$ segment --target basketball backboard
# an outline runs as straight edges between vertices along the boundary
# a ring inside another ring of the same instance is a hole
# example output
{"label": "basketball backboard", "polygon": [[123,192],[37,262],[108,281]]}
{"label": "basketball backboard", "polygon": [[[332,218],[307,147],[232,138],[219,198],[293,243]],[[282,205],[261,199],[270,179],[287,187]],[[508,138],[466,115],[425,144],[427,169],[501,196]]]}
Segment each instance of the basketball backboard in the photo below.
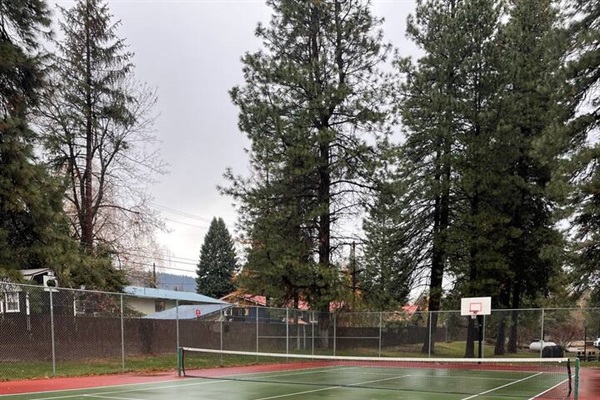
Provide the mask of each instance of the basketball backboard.
{"label": "basketball backboard", "polygon": [[491,315],[491,297],[473,297],[471,298],[461,298],[461,315],[466,316],[470,316],[474,318],[479,315]]}

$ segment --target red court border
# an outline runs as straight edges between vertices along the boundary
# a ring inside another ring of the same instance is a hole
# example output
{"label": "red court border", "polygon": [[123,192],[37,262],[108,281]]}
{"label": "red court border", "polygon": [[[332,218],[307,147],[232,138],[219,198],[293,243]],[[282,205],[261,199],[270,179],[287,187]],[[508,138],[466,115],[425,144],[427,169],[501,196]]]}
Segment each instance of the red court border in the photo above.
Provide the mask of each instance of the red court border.
{"label": "red court border", "polygon": [[[136,373],[79,377],[53,378],[0,382],[0,395],[20,394],[27,393],[81,389],[132,384],[153,383],[180,379],[174,371],[166,372],[148,373],[142,374]],[[579,400],[600,400],[600,367],[585,367],[580,369]],[[273,366],[265,366],[243,367],[227,369],[227,373],[259,372],[273,370]],[[223,376],[224,368],[222,368],[201,371],[203,376]],[[546,399],[539,396],[539,400]]]}
{"label": "red court border", "polygon": [[40,392],[80,389],[124,385],[131,384],[152,383],[180,379],[175,372],[163,372],[159,373],[152,373],[140,374],[132,373],[128,374],[106,375],[102,375],[79,377],[66,377],[11,381],[0,382],[0,395],[18,394]]}

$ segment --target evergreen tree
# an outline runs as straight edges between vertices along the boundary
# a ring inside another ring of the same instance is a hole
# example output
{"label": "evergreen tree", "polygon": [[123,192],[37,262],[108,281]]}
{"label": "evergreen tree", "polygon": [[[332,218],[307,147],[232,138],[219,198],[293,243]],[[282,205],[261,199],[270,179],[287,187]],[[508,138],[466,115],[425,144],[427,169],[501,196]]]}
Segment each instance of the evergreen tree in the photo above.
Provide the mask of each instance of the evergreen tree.
{"label": "evergreen tree", "polygon": [[[247,252],[246,263],[238,281],[238,285],[251,293],[263,295],[267,298],[270,306],[285,307],[291,304],[297,306],[300,299],[306,299],[310,295],[311,281],[311,271],[315,271],[315,264],[309,257],[312,251],[312,240],[300,226],[298,222],[298,217],[294,215],[296,208],[291,208],[286,212],[280,208],[275,212],[265,212],[253,220]],[[271,228],[279,225],[277,230]]]}
{"label": "evergreen tree", "polygon": [[[428,332],[434,332],[437,325],[436,311],[440,310],[443,291],[442,284],[451,264],[455,268],[468,262],[469,246],[464,244],[473,236],[466,235],[456,226],[459,216],[468,216],[470,205],[465,200],[469,198],[460,193],[460,164],[465,165],[465,154],[466,140],[472,127],[464,113],[472,99],[469,95],[477,81],[468,71],[469,62],[473,62],[472,56],[477,55],[477,38],[481,38],[495,26],[494,8],[489,3],[433,0],[418,2],[415,15],[409,18],[407,34],[426,53],[415,66],[404,60],[397,62],[400,69],[405,75],[405,81],[402,86],[403,100],[399,106],[406,136],[401,160],[401,178],[407,188],[400,201],[404,202],[403,225],[411,228],[408,234],[406,251],[415,269],[427,268],[429,277],[428,309],[433,312],[428,320]],[[424,341],[422,352],[434,352],[434,342],[428,336]]]}
{"label": "evergreen tree", "polygon": [[[240,109],[240,128],[250,138],[253,178],[246,180],[227,175],[233,186],[223,190],[238,201],[241,214],[247,228],[246,236],[264,256],[263,271],[272,268],[273,276],[283,269],[292,280],[289,295],[301,291],[313,307],[326,312],[340,289],[340,270],[335,264],[336,251],[344,240],[336,234],[336,227],[357,213],[374,186],[372,177],[380,159],[377,150],[372,144],[383,132],[381,125],[385,118],[386,93],[377,68],[384,60],[388,47],[382,44],[382,35],[376,29],[380,22],[371,15],[369,4],[336,0],[302,2],[287,0],[269,0],[268,5],[275,11],[269,27],[259,26],[255,33],[263,42],[265,50],[243,56],[245,85],[231,90],[232,100]],[[327,321],[319,321],[326,342]],[[266,284],[278,286],[280,281],[276,280]],[[278,251],[288,246],[285,254]]]}
{"label": "evergreen tree", "polygon": [[[407,132],[407,139],[404,147],[408,205],[407,216],[413,225],[421,227],[419,236],[429,236],[429,248],[419,248],[419,261],[426,259],[431,261],[429,311],[437,311],[440,306],[444,274],[454,276],[462,296],[492,296],[494,307],[518,306],[523,295],[535,296],[546,293],[550,275],[558,269],[557,249],[561,247],[560,236],[553,227],[553,202],[546,190],[552,178],[557,154],[544,149],[548,131],[557,124],[560,112],[556,87],[560,87],[559,64],[561,53],[559,37],[554,29],[558,22],[550,1],[521,2],[505,9],[503,2],[477,1],[431,1],[419,3],[415,19],[409,21],[409,35],[427,52],[415,68],[402,63],[407,79],[404,89],[406,99],[400,106]],[[475,321],[469,320],[466,356],[474,356]],[[429,325],[435,330],[437,316],[433,313]],[[434,350],[427,348],[429,337],[422,351]]]}
{"label": "evergreen tree", "polygon": [[[550,279],[560,273],[563,243],[561,235],[555,227],[556,200],[548,189],[557,173],[557,159],[565,149],[555,145],[547,145],[550,141],[565,142],[555,136],[555,127],[561,123],[564,80],[561,71],[565,46],[564,38],[558,29],[560,22],[555,1],[550,0],[538,0],[516,3],[508,10],[510,17],[507,23],[501,27],[498,41],[506,46],[500,70],[505,87],[499,92],[500,100],[499,105],[500,113],[495,137],[503,145],[499,149],[507,174],[501,181],[505,188],[502,193],[502,211],[506,217],[504,245],[500,248],[509,269],[502,275],[502,287],[497,302],[497,307],[509,307],[516,310],[522,308],[522,300],[526,297],[530,299],[548,295]],[[517,352],[518,311],[512,314],[511,330],[509,340],[509,351]],[[504,354],[505,338],[501,323],[495,354]]]}
{"label": "evergreen tree", "polygon": [[26,268],[49,267],[61,275],[64,265],[77,261],[77,248],[68,236],[68,224],[62,209],[62,187],[59,182],[51,177],[45,167],[34,155],[34,148],[39,142],[39,136],[30,128],[31,108],[37,105],[44,82],[40,44],[41,37],[47,36],[50,23],[49,13],[45,1],[35,0],[24,2],[0,0],[0,103],[0,274],[8,273],[14,278],[19,278],[15,270]]}
{"label": "evergreen tree", "polygon": [[[495,281],[503,276],[508,268],[499,248],[508,233],[503,225],[506,219],[500,209],[499,199],[503,196],[504,167],[501,145],[494,135],[499,112],[497,94],[502,82],[498,79],[499,63],[502,55],[495,40],[503,9],[502,2],[474,1],[461,4],[461,16],[465,30],[460,33],[463,45],[458,81],[461,88],[455,109],[462,128],[457,129],[457,147],[460,151],[455,158],[456,192],[455,220],[452,229],[452,248],[449,252],[451,265],[450,272],[459,278],[457,288],[461,289],[461,296],[491,296],[496,301],[499,287]],[[476,320],[469,319],[465,356],[474,356],[475,322],[480,331],[482,322],[480,318]]]}
{"label": "evergreen tree", "polygon": [[199,262],[197,266],[196,291],[197,293],[212,297],[219,298],[231,293],[235,288],[233,278],[237,268],[237,263],[233,240],[222,218],[213,218],[201,249]]}
{"label": "evergreen tree", "polygon": [[600,170],[600,145],[597,140],[600,123],[600,98],[598,94],[600,83],[600,32],[598,28],[600,21],[600,0],[576,0],[572,2],[574,7],[573,20],[569,28],[569,32],[572,38],[571,61],[568,66],[571,98],[568,104],[568,130],[574,155],[569,170],[574,187],[571,199],[573,209],[575,234],[572,245],[574,252],[574,275],[576,287],[580,293],[590,291],[594,305],[600,304],[600,251],[597,244],[600,239]]}
{"label": "evergreen tree", "polygon": [[403,224],[406,220],[403,211],[402,193],[404,188],[397,182],[383,183],[363,225],[366,237],[364,245],[364,270],[360,270],[360,288],[362,292],[362,297],[369,309],[384,310],[397,310],[407,302],[410,293],[414,286],[414,281],[418,278],[415,264],[410,256],[406,253],[408,248],[416,248],[406,240],[410,234],[410,227]]}

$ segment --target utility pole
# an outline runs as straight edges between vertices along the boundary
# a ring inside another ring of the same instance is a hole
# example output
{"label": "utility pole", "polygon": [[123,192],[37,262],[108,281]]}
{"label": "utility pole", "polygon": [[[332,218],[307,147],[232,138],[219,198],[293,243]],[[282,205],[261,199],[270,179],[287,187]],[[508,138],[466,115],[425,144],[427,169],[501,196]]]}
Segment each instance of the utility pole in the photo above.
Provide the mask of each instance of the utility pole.
{"label": "utility pole", "polygon": [[156,266],[154,262],[153,264],[153,271],[152,280],[152,284],[154,288],[157,288],[157,283],[156,270]]}

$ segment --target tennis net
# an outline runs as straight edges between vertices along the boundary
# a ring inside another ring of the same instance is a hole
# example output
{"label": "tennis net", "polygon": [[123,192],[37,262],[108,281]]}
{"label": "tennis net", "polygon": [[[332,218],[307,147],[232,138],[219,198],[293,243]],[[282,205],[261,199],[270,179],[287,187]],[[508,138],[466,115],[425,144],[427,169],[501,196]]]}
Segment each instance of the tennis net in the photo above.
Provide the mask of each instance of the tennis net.
{"label": "tennis net", "polygon": [[360,357],[263,353],[182,347],[179,351],[179,373],[183,376],[228,380],[274,383],[340,388],[358,388],[381,391],[398,391],[432,393],[453,393],[476,397],[481,396],[551,399],[576,398],[576,380],[578,376],[578,363],[567,358],[491,358],[487,359]]}

